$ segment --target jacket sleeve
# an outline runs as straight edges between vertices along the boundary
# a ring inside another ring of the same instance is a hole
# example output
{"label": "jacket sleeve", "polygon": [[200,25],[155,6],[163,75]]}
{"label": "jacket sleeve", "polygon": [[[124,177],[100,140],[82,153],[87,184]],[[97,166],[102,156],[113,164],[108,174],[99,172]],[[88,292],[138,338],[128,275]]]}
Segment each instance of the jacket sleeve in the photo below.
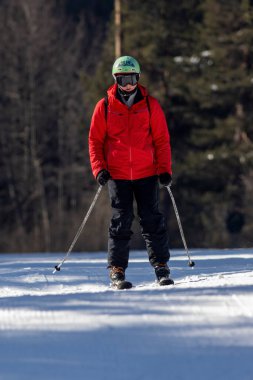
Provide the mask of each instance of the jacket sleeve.
{"label": "jacket sleeve", "polygon": [[101,99],[97,104],[94,110],[91,122],[89,134],[89,149],[90,161],[93,174],[96,179],[98,173],[103,169],[107,169],[107,166],[104,154],[104,143],[106,135],[106,127],[105,112],[104,99]]}
{"label": "jacket sleeve", "polygon": [[167,172],[172,174],[171,150],[170,141],[170,136],[165,116],[163,111],[159,103],[155,98],[149,97],[150,101],[150,112],[151,110],[150,122],[153,140],[155,151],[155,156],[157,167],[157,175]]}

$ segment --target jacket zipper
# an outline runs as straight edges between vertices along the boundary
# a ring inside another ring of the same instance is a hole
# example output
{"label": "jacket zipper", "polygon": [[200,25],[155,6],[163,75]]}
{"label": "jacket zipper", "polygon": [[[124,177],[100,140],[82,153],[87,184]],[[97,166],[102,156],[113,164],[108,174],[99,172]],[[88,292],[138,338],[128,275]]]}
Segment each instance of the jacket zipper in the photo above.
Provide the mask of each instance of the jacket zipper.
{"label": "jacket zipper", "polygon": [[129,144],[129,152],[130,168],[130,179],[133,180],[133,176],[132,159],[132,151],[130,135],[130,121],[129,123],[130,116],[130,112],[128,109],[128,128]]}

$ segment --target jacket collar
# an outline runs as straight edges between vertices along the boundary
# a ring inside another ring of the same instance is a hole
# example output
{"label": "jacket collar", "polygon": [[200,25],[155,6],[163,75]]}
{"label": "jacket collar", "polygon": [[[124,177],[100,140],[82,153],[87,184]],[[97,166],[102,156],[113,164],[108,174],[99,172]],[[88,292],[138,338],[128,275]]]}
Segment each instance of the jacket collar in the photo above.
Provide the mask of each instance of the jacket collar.
{"label": "jacket collar", "polygon": [[[141,97],[143,98],[147,96],[148,94],[148,92],[146,88],[138,83],[137,88],[137,93],[136,97],[137,96],[139,92],[139,97],[138,95],[139,100],[138,101],[142,99],[140,99]],[[117,97],[117,90],[118,86],[116,83],[110,87],[109,88],[107,91],[108,97],[118,98]]]}

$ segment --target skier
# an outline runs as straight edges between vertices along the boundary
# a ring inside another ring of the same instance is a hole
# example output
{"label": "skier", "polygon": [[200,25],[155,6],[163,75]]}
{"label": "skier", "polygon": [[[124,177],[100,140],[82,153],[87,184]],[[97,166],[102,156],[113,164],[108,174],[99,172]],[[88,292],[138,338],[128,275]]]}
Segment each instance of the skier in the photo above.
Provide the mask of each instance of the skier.
{"label": "skier", "polygon": [[171,158],[170,138],[164,114],[157,100],[148,94],[146,88],[139,84],[140,72],[140,66],[136,59],[130,56],[122,56],[115,61],[112,68],[112,72],[115,82],[107,91],[107,96],[97,103],[92,117],[89,135],[89,149],[92,172],[99,184],[103,186],[108,183],[109,194],[112,211],[108,240],[108,267],[110,271],[109,275],[113,285],[119,288],[129,288],[133,285],[125,280],[125,271],[128,266],[129,256],[129,245],[132,233],[131,227],[134,216],[133,211],[133,200],[136,199],[137,209],[142,235],[145,241],[150,263],[154,268],[159,285],[166,285],[173,284],[173,280],[169,278],[170,271],[167,264],[170,258],[167,228],[164,217],[158,210],[159,183],[163,186],[170,186],[172,181]]}

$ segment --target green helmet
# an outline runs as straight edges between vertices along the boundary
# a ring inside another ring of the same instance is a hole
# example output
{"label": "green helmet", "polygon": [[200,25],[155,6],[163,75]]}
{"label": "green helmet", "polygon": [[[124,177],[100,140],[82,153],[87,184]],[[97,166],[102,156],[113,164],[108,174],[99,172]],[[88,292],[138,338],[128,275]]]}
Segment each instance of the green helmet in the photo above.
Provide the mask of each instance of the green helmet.
{"label": "green helmet", "polygon": [[112,74],[113,76],[117,74],[124,73],[133,73],[140,74],[140,66],[136,59],[130,56],[123,56],[116,59],[116,60],[113,65],[112,70]]}

